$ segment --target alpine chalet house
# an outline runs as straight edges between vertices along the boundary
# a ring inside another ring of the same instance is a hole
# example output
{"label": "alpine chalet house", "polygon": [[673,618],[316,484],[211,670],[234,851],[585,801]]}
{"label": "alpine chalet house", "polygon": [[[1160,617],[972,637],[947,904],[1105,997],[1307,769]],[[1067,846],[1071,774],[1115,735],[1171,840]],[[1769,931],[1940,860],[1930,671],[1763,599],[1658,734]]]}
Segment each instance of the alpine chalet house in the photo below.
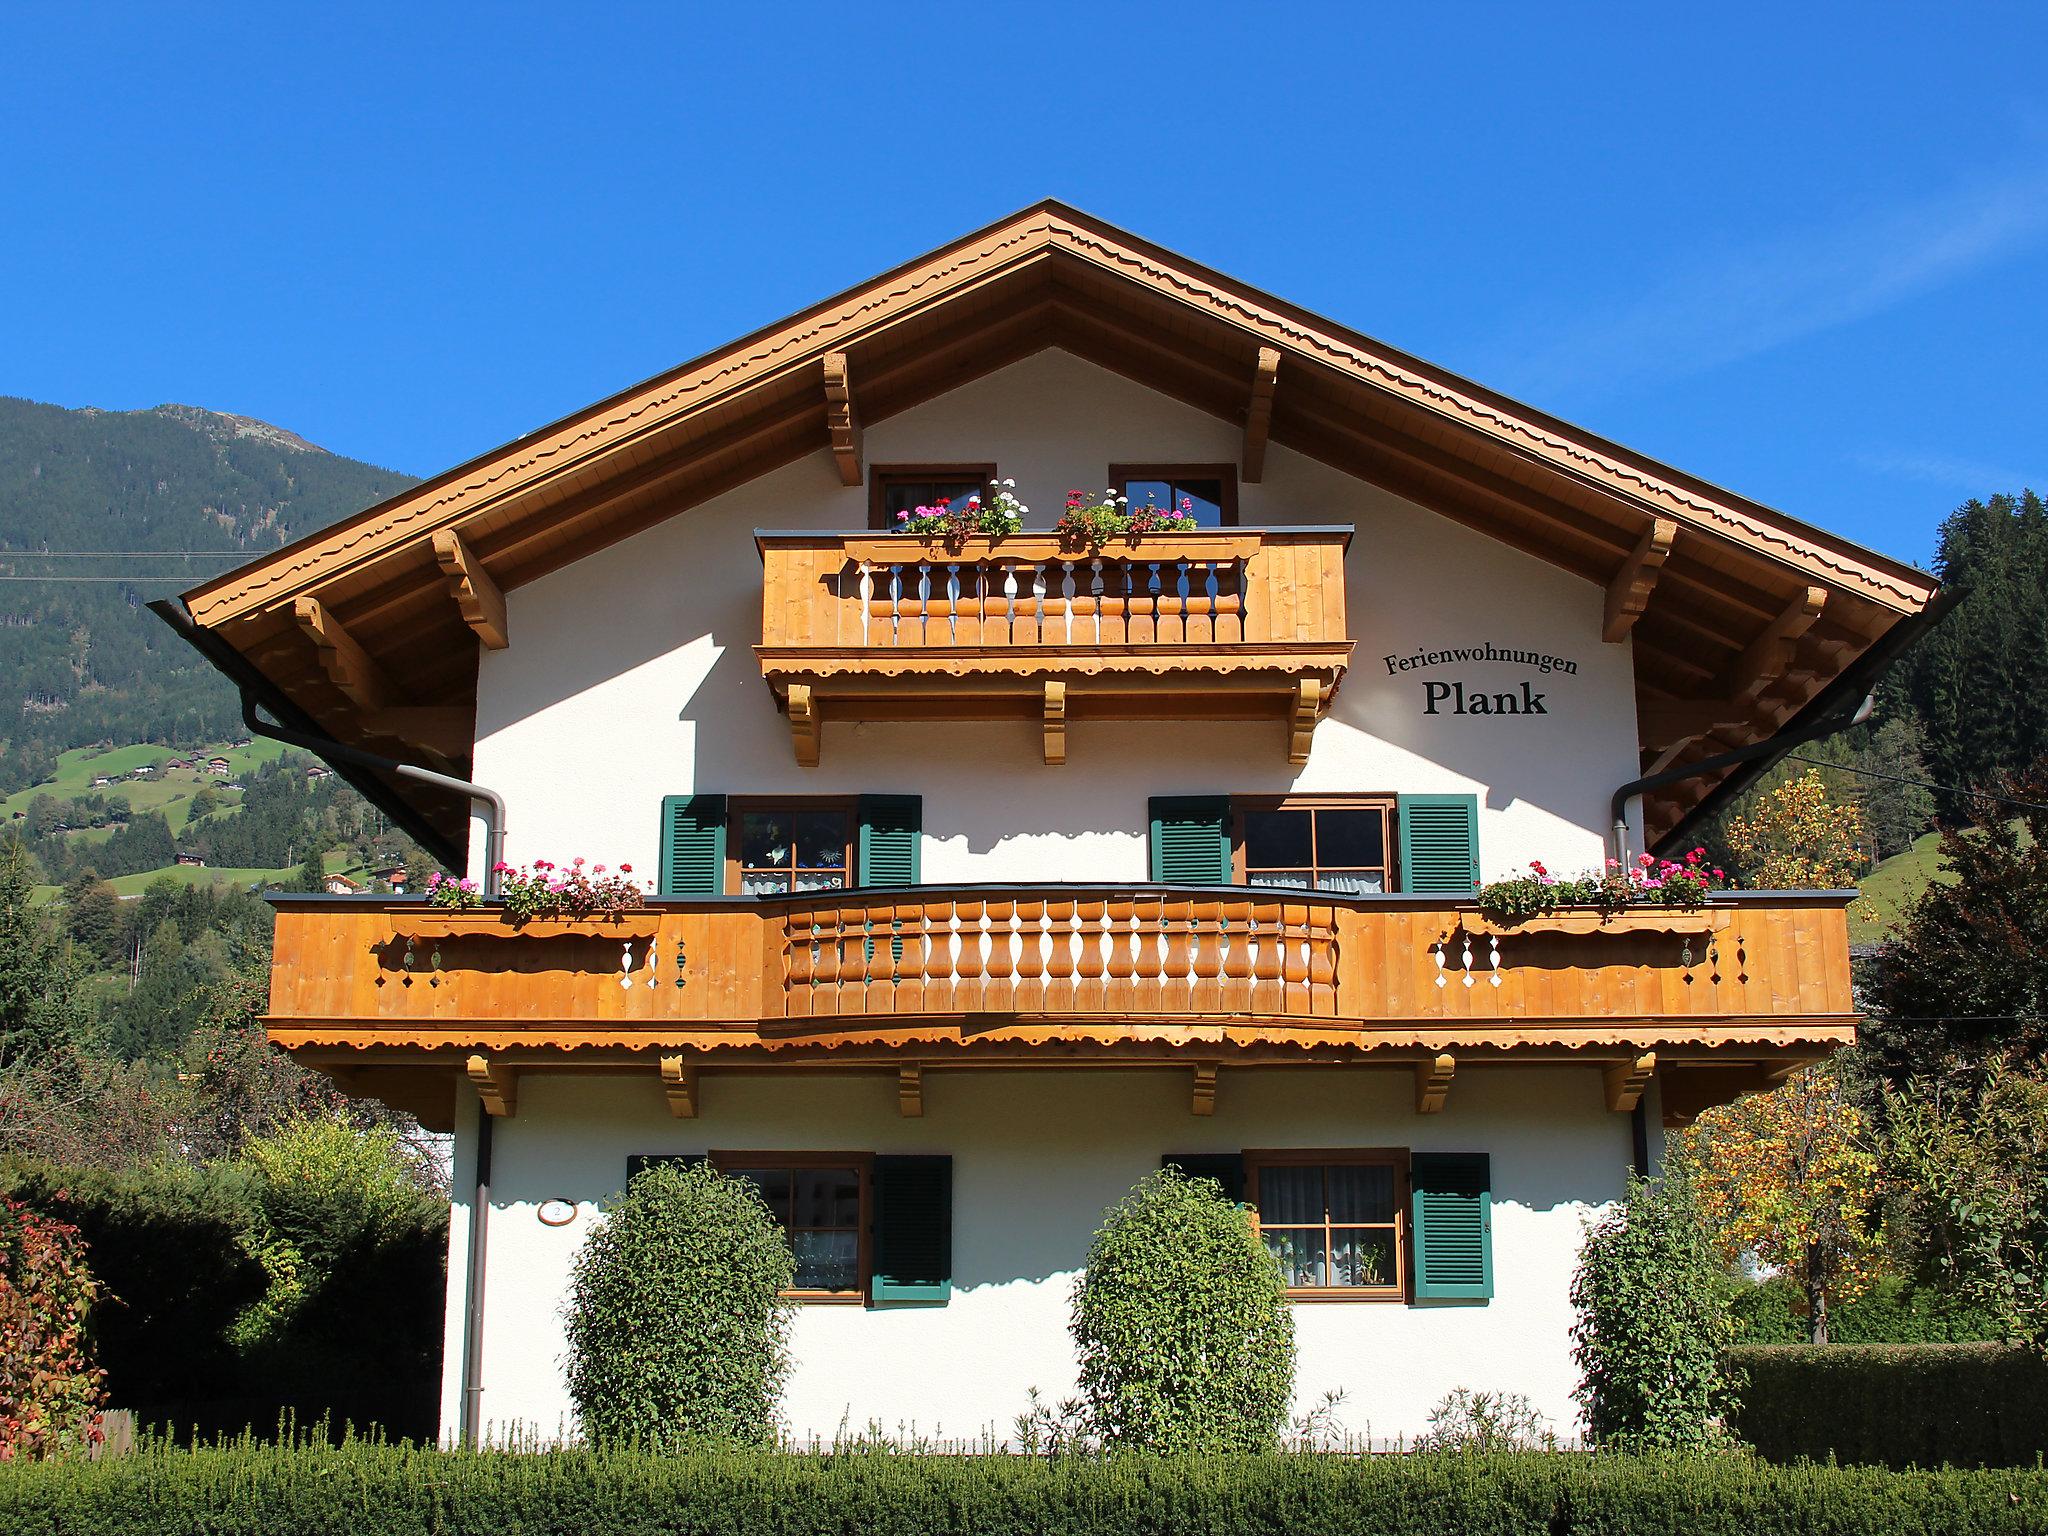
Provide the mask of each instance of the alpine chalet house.
{"label": "alpine chalet house", "polygon": [[[641,1158],[701,1157],[758,1182],[800,1256],[790,1426],[800,1437],[869,1421],[968,1438],[1072,1387],[1068,1293],[1102,1209],[1167,1159],[1248,1203],[1297,1298],[1301,1398],[1342,1387],[1351,1429],[1412,1434],[1455,1386],[1524,1392],[1561,1427],[1572,1420],[1567,1291],[1583,1221],[1656,1160],[1664,1129],[1853,1040],[1844,892],[1718,892],[1700,909],[1559,910],[1514,922],[1474,901],[1477,883],[1691,848],[1687,829],[1785,747],[1845,722],[1880,668],[1926,623],[1936,583],[1915,570],[1587,433],[1050,201],[579,412],[160,606],[243,689],[253,727],[313,746],[444,861],[486,887],[495,864],[627,869],[650,890],[616,915],[511,920],[406,896],[279,896],[269,1030],[301,1060],[456,1136],[444,1409],[448,1436],[570,1428],[560,1311],[572,1255]],[[1081,506],[1155,507],[1193,525],[1096,538],[1053,530],[1074,487]],[[973,498],[1029,507],[1018,533],[930,532]]]}

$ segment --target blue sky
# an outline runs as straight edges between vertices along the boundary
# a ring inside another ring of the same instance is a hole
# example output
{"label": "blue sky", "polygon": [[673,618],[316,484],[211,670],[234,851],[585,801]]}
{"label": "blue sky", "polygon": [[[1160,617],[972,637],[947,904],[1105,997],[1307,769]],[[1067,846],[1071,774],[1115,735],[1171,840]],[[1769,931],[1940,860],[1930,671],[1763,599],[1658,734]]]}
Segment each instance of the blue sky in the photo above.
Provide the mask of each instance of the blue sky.
{"label": "blue sky", "polygon": [[175,401],[261,416],[338,451],[417,473],[436,471],[1034,200],[1055,195],[1190,256],[1708,478],[1909,559],[1928,560],[1939,518],[1964,497],[2048,484],[2048,102],[2040,94],[2048,5],[1978,5],[1118,7],[687,6],[10,7],[0,22],[0,393],[121,409]]}

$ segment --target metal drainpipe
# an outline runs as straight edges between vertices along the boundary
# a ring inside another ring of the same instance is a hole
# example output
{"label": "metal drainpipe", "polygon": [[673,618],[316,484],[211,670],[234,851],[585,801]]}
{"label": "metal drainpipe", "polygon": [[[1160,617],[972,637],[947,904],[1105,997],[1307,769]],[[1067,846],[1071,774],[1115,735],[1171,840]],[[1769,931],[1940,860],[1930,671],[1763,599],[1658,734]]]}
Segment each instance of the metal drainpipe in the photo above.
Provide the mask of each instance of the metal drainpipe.
{"label": "metal drainpipe", "polygon": [[466,1315],[460,1437],[463,1447],[473,1449],[479,1445],[482,1418],[484,1297],[493,1149],[494,1118],[479,1099],[475,1194],[471,1215],[465,1291]]}
{"label": "metal drainpipe", "polygon": [[1627,801],[1645,791],[1684,781],[1748,761],[1785,752],[1797,746],[1836,733],[1867,720],[1874,710],[1874,695],[1866,694],[1851,714],[1830,717],[1748,746],[1642,777],[1619,786],[1612,794],[1610,805],[1615,858],[1625,865],[1630,859],[1627,817]]}
{"label": "metal drainpipe", "polygon": [[332,757],[463,795],[480,808],[486,827],[486,867],[481,888],[486,898],[497,896],[500,882],[496,867],[503,859],[506,830],[506,806],[502,795],[486,786],[351,747],[339,741],[296,731],[264,721],[258,714],[256,701],[245,692],[242,697],[244,723],[252,733],[304,749],[324,758]]}

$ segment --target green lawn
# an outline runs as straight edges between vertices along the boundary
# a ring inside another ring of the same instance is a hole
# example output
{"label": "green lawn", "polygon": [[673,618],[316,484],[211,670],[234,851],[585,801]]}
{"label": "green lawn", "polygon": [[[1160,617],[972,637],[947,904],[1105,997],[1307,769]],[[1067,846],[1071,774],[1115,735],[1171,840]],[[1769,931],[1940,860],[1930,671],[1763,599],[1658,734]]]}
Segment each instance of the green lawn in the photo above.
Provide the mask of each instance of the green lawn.
{"label": "green lawn", "polygon": [[[115,877],[106,882],[123,898],[140,896],[149,886],[159,880],[167,880],[177,886],[216,885],[250,887],[295,878],[298,869],[221,868],[174,865],[160,869]],[[35,903],[45,904],[55,899],[61,888],[49,885],[35,887]]]}
{"label": "green lawn", "polygon": [[[182,835],[190,819],[190,801],[201,786],[212,786],[216,799],[232,806],[238,798],[221,787],[225,781],[204,770],[172,770],[139,780],[123,777],[137,767],[192,755],[145,743],[108,749],[82,748],[61,753],[55,778],[0,800],[0,822],[27,808],[41,794],[65,801],[94,794],[125,796],[135,814],[163,812],[174,835]],[[281,743],[258,738],[245,747],[231,748],[219,743],[198,750],[201,761],[216,756],[226,757],[231,766],[229,777],[245,777],[259,764],[277,759],[286,750]],[[115,782],[95,790],[91,780],[105,775]]]}
{"label": "green lawn", "polygon": [[1849,935],[1852,943],[1871,943],[1883,940],[1915,899],[1935,880],[1952,881],[1954,877],[1942,862],[1939,851],[1940,834],[1930,832],[1914,842],[1909,848],[1879,863],[1861,882],[1862,898],[1849,908]]}

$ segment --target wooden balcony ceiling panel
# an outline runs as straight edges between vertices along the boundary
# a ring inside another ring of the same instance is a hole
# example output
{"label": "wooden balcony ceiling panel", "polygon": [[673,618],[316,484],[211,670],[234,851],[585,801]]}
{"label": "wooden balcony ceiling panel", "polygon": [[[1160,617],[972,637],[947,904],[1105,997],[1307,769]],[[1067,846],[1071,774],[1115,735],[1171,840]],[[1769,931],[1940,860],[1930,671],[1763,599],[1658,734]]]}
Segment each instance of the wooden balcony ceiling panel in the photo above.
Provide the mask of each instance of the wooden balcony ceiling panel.
{"label": "wooden balcony ceiling panel", "polygon": [[[1781,702],[1822,687],[1860,648],[1931,598],[1932,578],[1567,425],[1050,201],[1042,203],[508,445],[185,595],[197,623],[240,635],[240,620],[314,594],[393,672],[434,666],[413,649],[460,634],[419,616],[421,605],[451,600],[430,543],[438,529],[456,528],[495,585],[508,590],[828,443],[823,357],[843,353],[859,417],[875,421],[1048,345],[1058,345],[1233,423],[1246,420],[1259,353],[1280,355],[1268,436],[1597,583],[1614,579],[1655,517],[1680,529],[1647,606],[1667,621],[1637,626],[1643,649],[1741,652],[1810,584],[1829,593],[1822,649],[1802,640],[1798,667],[1809,678],[1776,691]],[[454,670],[430,677],[433,689],[456,686]]]}

